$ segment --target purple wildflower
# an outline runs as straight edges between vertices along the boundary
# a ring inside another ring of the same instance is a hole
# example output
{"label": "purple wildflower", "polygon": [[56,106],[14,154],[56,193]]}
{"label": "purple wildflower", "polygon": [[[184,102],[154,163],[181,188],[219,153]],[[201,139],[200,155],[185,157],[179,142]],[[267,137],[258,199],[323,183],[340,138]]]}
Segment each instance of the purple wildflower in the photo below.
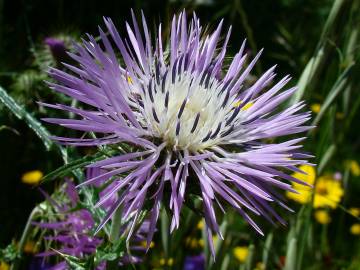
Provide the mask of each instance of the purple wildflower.
{"label": "purple wildflower", "polygon": [[202,253],[201,255],[193,256],[188,256],[185,258],[184,269],[185,270],[204,270],[205,268],[205,257]]}
{"label": "purple wildflower", "polygon": [[[165,201],[172,211],[171,231],[180,226],[180,215],[186,192],[192,192],[202,197],[207,235],[213,251],[211,238],[213,231],[221,236],[215,213],[216,205],[223,211],[225,201],[242,215],[258,232],[263,234],[246,211],[285,223],[270,206],[271,202],[285,207],[275,188],[293,191],[290,182],[301,182],[289,175],[293,171],[298,171],[296,165],[305,164],[310,155],[300,152],[302,138],[297,138],[278,143],[265,143],[267,139],[304,132],[312,127],[302,125],[310,118],[309,113],[298,112],[306,105],[300,102],[280,111],[278,106],[292,96],[296,88],[280,91],[290,80],[289,75],[273,84],[275,66],[271,67],[251,87],[244,84],[262,51],[246,66],[245,41],[226,71],[223,66],[231,30],[229,29],[222,44],[220,40],[222,20],[213,33],[207,35],[195,14],[188,25],[185,11],[178,16],[174,16],[171,25],[169,51],[164,50],[161,25],[160,24],[153,43],[143,13],[141,30],[132,11],[133,28],[126,22],[127,37],[122,39],[110,18],[104,19],[111,40],[100,27],[101,46],[91,35],[80,45],[75,45],[76,53],[70,55],[80,66],[65,65],[73,73],[67,73],[57,69],[50,69],[51,76],[59,83],[50,83],[50,87],[85,104],[87,108],[47,104],[43,105],[77,114],[80,119],[67,119],[47,118],[46,121],[76,130],[98,134],[98,138],[74,138],[52,137],[65,145],[87,146],[126,143],[136,146],[134,152],[119,155],[94,163],[88,167],[102,169],[103,173],[84,182],[79,186],[112,181],[113,185],[98,203],[99,207],[118,194],[99,229],[108,221],[119,206],[124,209],[124,218],[135,224],[146,202],[150,207],[150,229],[147,239],[149,245],[154,233],[165,191],[169,186],[169,201]],[[115,44],[122,56],[125,65],[120,64],[110,43]]]}
{"label": "purple wildflower", "polygon": [[53,37],[48,37],[44,39],[44,42],[49,48],[53,57],[59,62],[61,61],[68,60],[67,52],[67,49],[64,41],[61,40]]}
{"label": "purple wildflower", "polygon": [[[49,222],[34,222],[35,225],[41,228],[53,231],[52,235],[45,236],[45,240],[56,242],[56,251],[45,251],[36,255],[40,257],[46,257],[58,255],[60,253],[72,256],[79,258],[83,258],[88,255],[92,254],[96,251],[96,247],[103,243],[101,238],[90,236],[95,223],[90,212],[88,210],[82,209],[75,211],[71,211],[78,203],[78,198],[75,187],[70,181],[67,181],[66,188],[67,203],[59,204],[48,195],[46,193],[42,192],[57,212],[58,217],[55,221]],[[55,270],[68,269],[66,261],[62,261],[51,268]],[[98,270],[102,269],[102,266],[98,268]]]}
{"label": "purple wildflower", "polygon": [[[55,209],[59,218],[52,222],[34,222],[35,225],[41,228],[53,231],[52,236],[45,236],[45,240],[55,242],[56,244],[56,251],[47,251],[37,254],[38,257],[46,257],[58,255],[59,253],[76,257],[82,259],[95,253],[96,249],[103,241],[101,238],[92,236],[92,232],[94,228],[95,223],[90,212],[88,210],[82,209],[74,211],[72,210],[77,204],[79,199],[77,195],[75,187],[72,182],[67,181],[66,186],[67,203],[60,205],[48,195],[46,193],[42,192]],[[144,234],[148,231],[148,223],[144,222],[133,237],[132,240],[131,250],[136,251],[144,251],[144,247],[140,244],[145,240]],[[125,254],[120,260],[119,264],[122,265],[130,263],[137,263],[141,261],[139,257],[127,254]],[[57,270],[68,269],[68,265],[66,261],[62,261],[48,269]],[[96,268],[96,270],[105,270],[106,262],[101,262]],[[43,261],[43,265],[47,264]]]}

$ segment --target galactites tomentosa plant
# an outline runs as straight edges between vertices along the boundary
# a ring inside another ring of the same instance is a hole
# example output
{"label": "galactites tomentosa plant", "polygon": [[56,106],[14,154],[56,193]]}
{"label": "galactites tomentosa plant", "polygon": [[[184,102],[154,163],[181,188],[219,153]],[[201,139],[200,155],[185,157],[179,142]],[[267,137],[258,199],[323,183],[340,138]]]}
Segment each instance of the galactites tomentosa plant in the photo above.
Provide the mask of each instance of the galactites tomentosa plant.
{"label": "galactites tomentosa plant", "polygon": [[[52,137],[57,141],[65,145],[90,146],[129,144],[135,150],[99,161],[88,167],[100,169],[102,173],[78,186],[112,182],[112,186],[96,205],[100,206],[111,199],[112,203],[100,228],[110,219],[118,208],[123,208],[123,217],[135,224],[146,203],[149,214],[150,225],[147,241],[149,245],[155,231],[161,204],[167,205],[172,212],[171,231],[179,227],[181,210],[188,193],[194,193],[201,198],[207,234],[213,255],[212,234],[216,233],[221,236],[215,213],[216,208],[224,209],[225,203],[231,206],[261,234],[260,229],[250,217],[248,212],[284,222],[272,208],[272,203],[287,207],[277,195],[276,188],[292,191],[291,182],[302,182],[288,174],[298,170],[296,166],[308,163],[307,159],[311,156],[301,151],[299,143],[305,138],[286,139],[279,143],[265,143],[266,139],[301,133],[312,127],[304,125],[310,117],[308,112],[299,112],[305,106],[302,101],[281,111],[279,106],[296,91],[296,87],[281,91],[291,78],[287,76],[273,84],[275,66],[270,68],[251,86],[243,86],[262,51],[246,66],[245,41],[228,68],[224,69],[224,60],[231,30],[229,29],[221,44],[222,20],[213,33],[207,35],[195,14],[188,24],[185,11],[172,19],[168,47],[163,43],[161,23],[155,37],[151,37],[145,18],[142,13],[142,29],[138,24],[132,11],[132,27],[126,22],[127,37],[121,37],[110,18],[104,18],[108,35],[99,27],[100,39],[99,43],[91,35],[79,45],[75,45],[76,52],[69,54],[79,65],[65,65],[68,70],[50,69],[50,74],[57,83],[49,83],[51,88],[75,99],[84,105],[75,107],[59,104],[43,104],[49,107],[69,112],[78,116],[77,119],[48,118],[43,120],[95,136],[76,138]],[[118,61],[113,44],[120,53],[124,64]]]}

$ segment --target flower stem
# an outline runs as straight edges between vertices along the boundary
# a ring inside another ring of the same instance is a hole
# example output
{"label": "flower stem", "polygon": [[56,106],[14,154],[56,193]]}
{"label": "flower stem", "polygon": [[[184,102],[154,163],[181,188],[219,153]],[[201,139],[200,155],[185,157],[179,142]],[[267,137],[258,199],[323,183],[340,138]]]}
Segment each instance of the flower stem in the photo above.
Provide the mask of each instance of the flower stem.
{"label": "flower stem", "polygon": [[111,243],[115,243],[118,239],[120,235],[121,223],[122,209],[120,206],[115,212],[112,220],[111,229],[109,238]]}
{"label": "flower stem", "polygon": [[[118,240],[120,236],[120,232],[122,223],[121,221],[122,213],[122,207],[118,207],[113,216],[110,232],[109,238],[110,242],[114,244]],[[109,270],[113,270],[118,269],[119,262],[119,258],[116,258],[116,259],[112,261],[108,261],[107,264],[106,269]]]}
{"label": "flower stem", "polygon": [[20,257],[15,260],[12,264],[10,270],[16,270],[18,269],[20,264],[21,258],[26,241],[31,231],[31,223],[32,221],[39,212],[39,211],[38,207],[35,207],[30,214],[26,224],[20,240],[18,248],[19,248],[19,255]]}

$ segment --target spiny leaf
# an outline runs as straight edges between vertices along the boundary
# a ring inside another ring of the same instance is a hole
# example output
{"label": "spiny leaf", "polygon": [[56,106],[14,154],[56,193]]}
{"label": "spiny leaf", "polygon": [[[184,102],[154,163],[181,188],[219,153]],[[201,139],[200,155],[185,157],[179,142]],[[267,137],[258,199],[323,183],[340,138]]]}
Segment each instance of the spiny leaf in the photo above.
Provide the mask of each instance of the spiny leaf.
{"label": "spiny leaf", "polygon": [[45,127],[19,104],[0,86],[0,100],[10,111],[14,113],[15,116],[21,120],[24,120],[29,127],[33,130],[42,141],[47,149],[48,150],[55,145],[62,155],[64,160],[67,161],[67,156],[66,149],[58,145],[53,143],[53,141],[49,138],[50,134]]}
{"label": "spiny leaf", "polygon": [[75,172],[75,170],[83,167],[96,161],[103,159],[106,155],[106,154],[102,152],[98,152],[97,154],[90,156],[86,156],[73,161],[66,164],[62,166],[48,174],[43,177],[41,182],[43,183],[58,178],[62,177]]}

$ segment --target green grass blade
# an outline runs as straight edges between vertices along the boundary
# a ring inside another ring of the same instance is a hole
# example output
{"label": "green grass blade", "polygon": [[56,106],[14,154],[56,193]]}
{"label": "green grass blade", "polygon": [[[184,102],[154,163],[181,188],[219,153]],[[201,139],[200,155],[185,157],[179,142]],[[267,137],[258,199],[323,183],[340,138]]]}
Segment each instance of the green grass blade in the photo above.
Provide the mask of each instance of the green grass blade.
{"label": "green grass blade", "polygon": [[283,269],[286,270],[294,270],[296,269],[297,255],[297,240],[296,238],[292,238],[287,248],[286,259],[285,265]]}
{"label": "green grass blade", "polygon": [[332,144],[326,151],[322,158],[321,159],[318,166],[317,170],[317,174],[320,175],[325,167],[331,159],[335,153],[336,151],[336,145]]}
{"label": "green grass blade", "polygon": [[352,63],[346,68],[338,78],[327,96],[324,101],[319,112],[313,122],[312,125],[317,125],[323,116],[330,106],[335,100],[336,98],[345,87],[348,81],[348,75],[354,64]]}
{"label": "green grass blade", "polygon": [[263,251],[262,257],[262,261],[264,265],[265,269],[267,269],[267,265],[271,248],[273,240],[273,234],[272,232],[267,235]]}

